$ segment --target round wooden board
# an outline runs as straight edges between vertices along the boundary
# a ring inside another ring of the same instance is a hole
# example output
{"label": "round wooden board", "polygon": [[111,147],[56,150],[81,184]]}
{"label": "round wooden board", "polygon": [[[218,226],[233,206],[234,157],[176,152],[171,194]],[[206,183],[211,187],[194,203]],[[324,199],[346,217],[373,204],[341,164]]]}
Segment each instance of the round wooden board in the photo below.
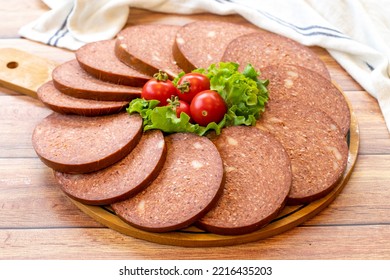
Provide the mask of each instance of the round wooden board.
{"label": "round wooden board", "polygon": [[[329,205],[338,195],[342,190],[348,181],[352,173],[358,155],[359,145],[359,129],[356,117],[347,98],[345,97],[348,103],[351,114],[351,120],[350,129],[347,138],[349,149],[348,164],[343,176],[333,191],[323,198],[306,205],[290,206],[286,206],[279,216],[266,226],[259,230],[248,234],[233,236],[226,236],[213,234],[205,232],[193,226],[182,230],[166,233],[157,233],[147,232],[136,228],[129,225],[123,221],[107,206],[94,206],[86,205],[71,199],[77,207],[97,221],[106,226],[126,235],[145,240],[161,244],[189,247],[202,247],[225,246],[234,245],[251,242],[267,238],[276,235],[293,228],[309,219],[313,217]],[[343,91],[336,85],[341,92]]]}

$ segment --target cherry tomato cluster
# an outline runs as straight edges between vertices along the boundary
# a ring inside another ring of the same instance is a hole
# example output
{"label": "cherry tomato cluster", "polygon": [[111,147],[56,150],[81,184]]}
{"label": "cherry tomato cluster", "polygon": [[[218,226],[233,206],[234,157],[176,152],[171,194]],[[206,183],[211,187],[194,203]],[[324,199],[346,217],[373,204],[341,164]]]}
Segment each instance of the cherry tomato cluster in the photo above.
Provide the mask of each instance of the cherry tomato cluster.
{"label": "cherry tomato cluster", "polygon": [[221,96],[216,91],[210,90],[210,81],[206,76],[200,73],[188,73],[182,76],[177,83],[177,87],[168,79],[168,75],[161,71],[158,72],[144,86],[142,90],[141,97],[147,100],[152,100],[152,99],[160,101],[159,106],[173,106],[178,118],[183,111],[189,116],[191,121],[203,126],[207,126],[211,122],[220,122],[227,111],[227,107],[225,102]]}

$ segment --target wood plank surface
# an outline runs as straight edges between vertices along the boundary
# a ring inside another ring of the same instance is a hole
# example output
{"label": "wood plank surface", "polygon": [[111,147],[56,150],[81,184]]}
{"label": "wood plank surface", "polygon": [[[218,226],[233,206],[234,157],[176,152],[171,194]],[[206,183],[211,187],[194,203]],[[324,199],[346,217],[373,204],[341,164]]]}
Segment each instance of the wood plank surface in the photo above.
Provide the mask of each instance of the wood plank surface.
{"label": "wood plank surface", "polygon": [[[1,248],[3,256],[8,259],[19,259],[21,255],[28,259],[35,259],[38,252],[47,259],[143,259],[147,260],[156,259],[191,259],[195,260],[208,259],[297,259],[305,260],[312,259],[379,259],[390,255],[390,249],[388,245],[388,238],[390,231],[390,225],[357,225],[353,227],[335,226],[304,226],[293,229],[287,235],[283,234],[260,241],[241,245],[210,248],[188,248],[156,244],[152,244],[146,241],[130,238],[106,228],[76,228],[24,229],[18,230],[8,229],[0,231]],[[335,246],[335,236],[337,241],[340,246]]]}
{"label": "wood plank surface", "polygon": [[[376,100],[366,92],[320,47],[311,48],[323,59],[330,71],[333,79],[343,90],[351,103],[359,124],[360,132],[360,150],[354,171],[347,185],[331,205],[316,216],[303,224],[282,234],[263,240],[235,246],[208,248],[188,248],[156,244],[126,236],[103,226],[79,210],[56,186],[50,170],[39,159],[31,146],[31,134],[36,124],[51,112],[36,99],[8,89],[0,87],[0,259],[390,259],[390,137]],[[75,55],[69,51],[48,46],[20,38],[16,31],[23,25],[36,18],[48,9],[41,1],[16,0],[3,2],[0,8],[0,48],[17,48],[59,63],[72,59]],[[131,9],[128,25],[155,22],[178,24],[183,24],[195,19],[227,19],[216,15],[206,14],[184,16],[155,13],[143,10]],[[248,24],[244,19],[238,16],[227,16],[230,21]]]}

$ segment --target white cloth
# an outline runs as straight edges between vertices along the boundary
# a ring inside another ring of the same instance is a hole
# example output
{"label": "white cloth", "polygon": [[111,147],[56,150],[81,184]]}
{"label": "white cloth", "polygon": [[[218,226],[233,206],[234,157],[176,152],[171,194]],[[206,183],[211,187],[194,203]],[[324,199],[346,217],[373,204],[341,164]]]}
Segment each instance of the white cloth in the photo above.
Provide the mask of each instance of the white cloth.
{"label": "white cloth", "polygon": [[126,23],[131,7],[146,9],[159,12],[188,14],[206,12],[222,15],[238,13],[255,25],[265,29],[288,37],[309,46],[319,46],[327,49],[330,54],[364,89],[377,99],[390,132],[390,77],[390,0],[331,0],[327,1],[313,0],[195,0],[100,0],[93,1],[83,0],[43,0],[51,9],[35,21],[22,27],[19,32],[21,36],[55,46],[75,50],[88,42],[112,38],[121,30]]}

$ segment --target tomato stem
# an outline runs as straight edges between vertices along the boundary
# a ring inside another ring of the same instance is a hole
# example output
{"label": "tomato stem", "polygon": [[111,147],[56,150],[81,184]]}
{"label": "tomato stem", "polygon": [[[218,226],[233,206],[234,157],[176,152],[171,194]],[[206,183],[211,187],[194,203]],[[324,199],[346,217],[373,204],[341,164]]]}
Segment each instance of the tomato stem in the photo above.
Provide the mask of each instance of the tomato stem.
{"label": "tomato stem", "polygon": [[154,78],[158,81],[164,81],[164,82],[168,80],[168,78],[169,78],[167,73],[161,70],[159,70],[159,72],[154,74],[153,77]]}
{"label": "tomato stem", "polygon": [[188,81],[184,81],[183,83],[177,86],[178,90],[182,93],[189,92],[190,90],[190,83]]}
{"label": "tomato stem", "polygon": [[171,98],[167,99],[168,104],[173,108],[177,108],[180,104],[179,99],[177,96],[171,96]]}

